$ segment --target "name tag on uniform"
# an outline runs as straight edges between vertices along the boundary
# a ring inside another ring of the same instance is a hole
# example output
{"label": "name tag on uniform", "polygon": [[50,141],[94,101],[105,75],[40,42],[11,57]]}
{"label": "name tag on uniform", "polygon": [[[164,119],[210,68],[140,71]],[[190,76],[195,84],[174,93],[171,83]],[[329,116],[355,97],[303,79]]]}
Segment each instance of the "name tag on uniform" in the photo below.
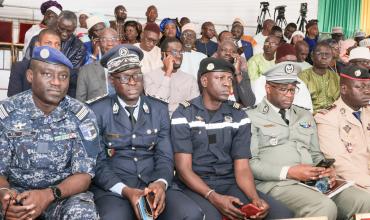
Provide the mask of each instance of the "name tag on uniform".
{"label": "name tag on uniform", "polygon": [[39,143],[38,144],[37,149],[37,153],[44,154],[48,152],[48,147],[49,149],[48,145],[50,145],[46,142],[41,142]]}
{"label": "name tag on uniform", "polygon": [[10,138],[20,137],[25,136],[33,136],[37,133],[33,131],[9,131],[11,132],[7,132],[7,136]]}

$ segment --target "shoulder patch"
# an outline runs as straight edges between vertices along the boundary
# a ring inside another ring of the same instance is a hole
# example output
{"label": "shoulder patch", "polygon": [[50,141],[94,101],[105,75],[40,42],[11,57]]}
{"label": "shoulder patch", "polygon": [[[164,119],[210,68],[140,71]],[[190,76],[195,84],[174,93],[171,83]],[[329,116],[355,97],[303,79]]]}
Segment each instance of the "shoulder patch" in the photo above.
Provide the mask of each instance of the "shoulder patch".
{"label": "shoulder patch", "polygon": [[84,102],[87,104],[91,104],[103,98],[108,96],[108,93],[106,93],[102,95],[91,99]]}
{"label": "shoulder patch", "polygon": [[190,106],[190,102],[186,100],[180,103],[180,104],[184,106],[185,108]]}
{"label": "shoulder patch", "polygon": [[7,111],[3,104],[0,104],[0,119],[2,120],[9,116]]}

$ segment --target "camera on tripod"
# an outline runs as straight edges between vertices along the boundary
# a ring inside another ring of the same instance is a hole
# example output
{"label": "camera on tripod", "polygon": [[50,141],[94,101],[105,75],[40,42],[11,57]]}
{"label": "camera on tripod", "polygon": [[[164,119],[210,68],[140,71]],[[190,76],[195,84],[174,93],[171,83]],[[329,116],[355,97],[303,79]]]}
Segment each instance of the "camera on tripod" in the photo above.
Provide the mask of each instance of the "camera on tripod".
{"label": "camera on tripod", "polygon": [[[283,27],[283,25],[287,25],[287,23],[285,17],[285,9],[287,6],[285,5],[275,6],[274,18],[277,25],[278,26]],[[277,17],[275,17],[276,11],[277,13]]]}
{"label": "camera on tripod", "polygon": [[260,2],[260,8],[263,7],[262,10],[268,10],[269,2]]}
{"label": "camera on tripod", "polygon": [[271,14],[270,16],[268,5],[269,7],[269,2],[260,2],[260,10],[261,8],[260,14],[257,18],[257,27],[256,34],[257,34],[262,31],[263,25],[264,20],[265,22],[265,17],[267,13],[271,18]]}
{"label": "camera on tripod", "polygon": [[300,11],[301,15],[302,16],[307,14],[307,3],[301,3]]}

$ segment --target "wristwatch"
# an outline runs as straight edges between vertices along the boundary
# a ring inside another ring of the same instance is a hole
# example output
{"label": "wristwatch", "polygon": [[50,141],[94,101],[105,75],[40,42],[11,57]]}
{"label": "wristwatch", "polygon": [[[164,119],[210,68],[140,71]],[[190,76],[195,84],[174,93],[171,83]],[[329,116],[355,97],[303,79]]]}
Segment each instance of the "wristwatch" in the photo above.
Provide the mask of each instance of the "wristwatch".
{"label": "wristwatch", "polygon": [[56,186],[49,186],[49,187],[52,191],[54,197],[54,201],[58,201],[62,199],[62,194],[60,189]]}

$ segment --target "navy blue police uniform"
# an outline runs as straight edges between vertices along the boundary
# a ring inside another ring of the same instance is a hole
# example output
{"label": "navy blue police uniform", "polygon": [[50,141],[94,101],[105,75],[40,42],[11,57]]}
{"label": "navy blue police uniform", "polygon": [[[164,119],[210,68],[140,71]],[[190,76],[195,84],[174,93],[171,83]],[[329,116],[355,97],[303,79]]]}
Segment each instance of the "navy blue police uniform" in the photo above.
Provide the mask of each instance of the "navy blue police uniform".
{"label": "navy blue police uniform", "polygon": [[[126,110],[124,101],[117,95],[103,97],[103,98],[93,101],[90,105],[91,109],[96,113],[97,118],[101,143],[105,150],[98,155],[96,174],[92,188],[95,195],[95,200],[101,219],[118,220],[135,219],[135,215],[128,199],[121,195],[121,191],[113,189],[119,184],[134,188],[143,189],[153,182],[158,181],[162,181],[166,183],[166,193],[165,208],[158,218],[171,220],[176,219],[203,219],[203,214],[198,206],[178,189],[174,189],[171,185],[174,173],[173,152],[170,137],[170,122],[168,108],[167,104],[150,96],[141,95],[133,113],[137,122],[132,125],[130,119],[130,113]],[[138,68],[133,64],[132,53],[142,53],[138,48],[131,46],[123,45],[119,45],[118,48],[128,48],[128,52],[119,52],[114,48],[105,56],[110,56],[117,63],[121,55],[123,59],[120,65],[126,65],[130,68]],[[112,64],[107,68],[120,68]],[[131,59],[125,59],[128,53]]]}
{"label": "navy blue police uniform", "polygon": [[[171,120],[171,138],[174,150],[174,153],[181,153],[192,154],[192,169],[209,187],[222,194],[238,197],[244,204],[252,202],[239,188],[236,183],[233,164],[234,160],[251,158],[250,146],[251,134],[251,130],[250,121],[245,112],[240,109],[240,104],[232,101],[227,101],[223,102],[218,110],[214,111],[207,110],[204,106],[202,95],[192,100],[183,102],[174,113]],[[185,186],[176,176],[175,181],[183,189],[184,193],[195,201],[201,208],[205,214],[206,219],[213,220],[221,219],[221,213],[206,199]],[[293,217],[292,213],[278,202],[258,191],[259,196],[267,202],[270,206],[270,210],[267,218],[274,219]],[[199,72],[204,72],[226,68],[234,69],[231,64],[230,66],[222,60],[211,58],[205,58],[211,60],[207,62],[202,61]],[[211,61],[212,65],[208,65]]]}
{"label": "navy blue police uniform", "polygon": [[[28,90],[0,102],[0,175],[7,179],[11,188],[19,192],[46,188],[57,185],[73,174],[84,173],[94,178],[96,158],[100,150],[97,123],[94,113],[84,104],[70,97],[66,96],[50,114],[46,115],[35,104],[32,91]],[[86,191],[69,197],[53,201],[41,215],[40,219],[69,219],[73,220],[82,219],[88,220],[99,219],[91,192]],[[56,65],[64,65],[72,69],[72,64],[60,51],[46,46],[34,48],[32,59]]]}

